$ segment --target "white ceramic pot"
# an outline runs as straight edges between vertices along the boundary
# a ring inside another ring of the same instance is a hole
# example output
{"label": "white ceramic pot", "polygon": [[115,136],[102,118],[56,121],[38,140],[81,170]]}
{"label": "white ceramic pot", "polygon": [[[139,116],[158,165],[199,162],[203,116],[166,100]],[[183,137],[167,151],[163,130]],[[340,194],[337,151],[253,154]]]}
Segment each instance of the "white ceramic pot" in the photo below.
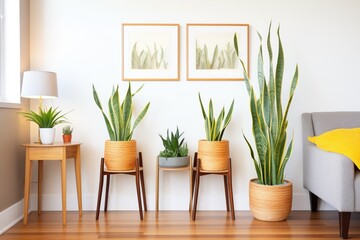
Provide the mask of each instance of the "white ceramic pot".
{"label": "white ceramic pot", "polygon": [[55,128],[40,128],[40,139],[41,143],[46,145],[50,145],[54,143],[55,135]]}

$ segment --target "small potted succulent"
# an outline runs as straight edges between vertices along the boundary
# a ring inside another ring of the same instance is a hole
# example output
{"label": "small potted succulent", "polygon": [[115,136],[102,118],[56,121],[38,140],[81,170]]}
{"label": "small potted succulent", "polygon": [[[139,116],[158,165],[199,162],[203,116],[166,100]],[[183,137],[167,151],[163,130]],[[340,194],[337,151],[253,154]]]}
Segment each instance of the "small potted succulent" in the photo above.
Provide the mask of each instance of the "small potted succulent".
{"label": "small potted succulent", "polygon": [[69,143],[71,142],[73,129],[70,125],[67,125],[62,128],[63,136],[63,142],[65,143]]}
{"label": "small potted succulent", "polygon": [[162,140],[163,145],[165,150],[161,151],[160,150],[159,159],[159,166],[162,167],[183,167],[188,165],[190,161],[190,157],[188,155],[188,148],[186,143],[184,143],[185,138],[181,138],[184,132],[180,133],[178,127],[177,127],[176,131],[169,134],[169,129],[167,130],[167,134],[166,138],[159,134],[159,135]]}

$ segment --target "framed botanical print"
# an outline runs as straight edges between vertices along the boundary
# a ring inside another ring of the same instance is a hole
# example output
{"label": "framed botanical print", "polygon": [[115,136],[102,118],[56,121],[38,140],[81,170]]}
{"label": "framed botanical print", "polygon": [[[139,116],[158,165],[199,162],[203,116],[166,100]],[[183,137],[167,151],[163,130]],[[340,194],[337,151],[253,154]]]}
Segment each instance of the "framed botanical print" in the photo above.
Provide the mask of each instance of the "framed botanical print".
{"label": "framed botanical print", "polygon": [[179,44],[179,24],[148,24],[124,23],[122,26],[122,76],[123,80],[175,80],[179,80],[179,53],[180,49]]}
{"label": "framed botanical print", "polygon": [[[187,24],[187,80],[243,80],[244,76],[242,67],[239,58],[243,61],[248,72],[249,69],[249,24]],[[237,38],[239,57],[237,56],[234,45],[235,33]]]}

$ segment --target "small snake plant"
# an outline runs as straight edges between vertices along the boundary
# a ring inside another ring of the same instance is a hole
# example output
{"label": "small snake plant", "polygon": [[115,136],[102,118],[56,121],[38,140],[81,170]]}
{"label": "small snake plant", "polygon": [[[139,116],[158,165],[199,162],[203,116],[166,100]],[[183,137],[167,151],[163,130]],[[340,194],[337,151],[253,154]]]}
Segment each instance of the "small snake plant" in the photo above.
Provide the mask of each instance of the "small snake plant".
{"label": "small snake plant", "polygon": [[129,82],[127,93],[124,100],[121,101],[119,92],[119,88],[118,84],[115,89],[114,87],[110,97],[108,101],[109,115],[108,117],[104,111],[95,88],[93,84],[93,97],[96,104],[98,106],[102,113],[108,132],[111,141],[131,141],[133,133],[134,130],[143,118],[147,112],[150,105],[150,101],[140,113],[132,126],[133,103],[132,100],[133,96],[137,93],[142,89],[143,85],[134,93],[131,92],[131,86]]}
{"label": "small snake plant", "polygon": [[[286,131],[288,124],[288,113],[298,81],[298,66],[296,66],[289,93],[289,96],[284,113],[281,99],[284,68],[284,56],[282,44],[280,36],[280,28],[277,29],[278,47],[278,53],[275,73],[273,66],[273,56],[270,38],[271,24],[270,24],[267,37],[267,49],[269,57],[269,74],[267,83],[264,72],[264,68],[262,44],[262,37],[258,33],[260,40],[260,47],[258,57],[258,82],[260,95],[257,99],[255,92],[248,75],[244,64],[240,59],[243,69],[245,82],[250,98],[250,108],[252,119],[252,129],[256,146],[252,147],[245,135],[243,135],[248,146],[253,160],[257,175],[259,184],[270,185],[276,185],[284,183],[284,171],[291,154],[293,145],[293,138],[289,143],[286,150],[286,139],[287,135]],[[238,43],[236,33],[234,36],[234,44],[238,57]],[[254,147],[257,151],[257,155],[255,158]]]}
{"label": "small snake plant", "polygon": [[225,116],[225,108],[223,107],[218,117],[215,120],[214,113],[212,99],[210,99],[209,104],[209,111],[207,114],[206,112],[203,105],[200,93],[198,93],[198,96],[201,107],[202,112],[205,124],[205,128],[206,136],[207,141],[221,141],[225,130],[229,123],[230,123],[232,116],[234,104],[234,99],[232,102],[226,117]]}

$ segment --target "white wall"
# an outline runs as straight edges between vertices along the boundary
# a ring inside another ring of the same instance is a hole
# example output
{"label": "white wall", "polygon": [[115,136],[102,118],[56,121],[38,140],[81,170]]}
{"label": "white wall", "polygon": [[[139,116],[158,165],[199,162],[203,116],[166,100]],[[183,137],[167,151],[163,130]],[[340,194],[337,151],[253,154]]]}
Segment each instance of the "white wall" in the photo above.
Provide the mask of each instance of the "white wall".
{"label": "white wall", "polygon": [[[95,84],[102,101],[107,100],[113,84],[120,84],[123,93],[127,86],[121,79],[121,23],[179,23],[181,27],[181,80],[174,82],[146,82],[144,88],[135,99],[135,105],[139,107],[151,100],[150,111],[137,129],[134,137],[138,142],[138,149],[143,151],[148,204],[150,209],[154,209],[155,175],[155,159],[162,146],[158,133],[165,133],[167,128],[173,129],[177,126],[184,131],[192,155],[197,150],[197,141],[205,136],[197,94],[200,90],[206,102],[212,97],[218,110],[223,105],[228,106],[234,97],[236,106],[233,119],[224,136],[230,140],[231,154],[233,161],[233,183],[236,210],[248,209],[248,180],[256,176],[241,130],[251,139],[251,125],[248,107],[248,98],[244,82],[208,81],[190,82],[186,80],[186,23],[250,23],[250,75],[255,76],[258,44],[257,31],[265,35],[270,20],[276,27],[280,22],[286,62],[285,76],[289,79],[283,84],[286,95],[295,65],[299,64],[300,78],[290,114],[289,135],[294,134],[295,144],[292,157],[286,171],[286,178],[294,182],[294,209],[309,209],[307,193],[302,187],[301,113],[312,111],[351,110],[358,111],[360,99],[358,92],[360,85],[356,71],[360,65],[360,1],[355,0],[281,1],[251,0],[184,0],[180,1],[152,0],[121,1],[117,0],[31,0],[31,70],[49,70],[58,72],[59,98],[46,104],[53,104],[66,111],[73,110],[68,116],[74,128],[74,141],[82,142],[82,165],[83,199],[85,209],[95,209],[98,184],[99,161],[103,154],[104,141],[108,138],[104,122],[92,98],[91,84]],[[160,209],[186,209],[188,205],[188,173],[178,173],[168,173],[161,175]],[[110,209],[137,209],[134,180],[130,177],[118,176],[111,187]],[[198,209],[225,209],[222,180],[215,176],[208,176],[201,184]],[[45,163],[44,209],[60,209],[60,173],[59,164]],[[74,167],[68,163],[68,207],[76,210]],[[139,87],[143,82],[131,82],[134,88]],[[61,140],[60,127],[56,139]]]}

